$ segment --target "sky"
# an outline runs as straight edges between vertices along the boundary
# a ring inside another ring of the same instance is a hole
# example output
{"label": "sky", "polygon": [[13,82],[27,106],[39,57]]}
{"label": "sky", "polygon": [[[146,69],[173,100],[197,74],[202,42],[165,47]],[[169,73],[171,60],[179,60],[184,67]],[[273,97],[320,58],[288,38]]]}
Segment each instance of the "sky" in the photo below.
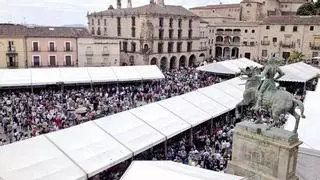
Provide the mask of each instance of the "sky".
{"label": "sky", "polygon": [[[92,12],[105,10],[111,5],[116,8],[116,0],[0,0],[0,23],[22,23],[42,25],[48,25],[57,26],[75,24],[81,24],[86,25],[87,21],[86,14],[87,16],[87,12]],[[176,5],[182,5],[186,8],[211,4],[218,4],[220,0],[165,0],[165,4]],[[151,0],[131,0],[134,7],[143,5],[148,4]],[[225,4],[230,3],[236,3],[240,0],[221,0],[221,2]],[[127,0],[122,0],[122,7],[127,7]]]}

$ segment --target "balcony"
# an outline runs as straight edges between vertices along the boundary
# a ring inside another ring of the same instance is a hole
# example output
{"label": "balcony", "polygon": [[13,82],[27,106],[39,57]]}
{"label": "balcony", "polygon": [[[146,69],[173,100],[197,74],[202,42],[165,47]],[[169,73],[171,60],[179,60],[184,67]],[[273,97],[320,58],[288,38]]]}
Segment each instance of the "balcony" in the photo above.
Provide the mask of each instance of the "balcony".
{"label": "balcony", "polygon": [[[103,51],[102,54],[102,56],[109,56],[110,55],[109,52],[105,51]],[[135,51],[134,50],[134,52],[135,52]]]}
{"label": "balcony", "polygon": [[311,49],[312,50],[320,50],[320,43],[311,43],[310,41],[309,46]]}
{"label": "balcony", "polygon": [[41,50],[41,48],[39,47],[32,47],[31,51],[34,52],[40,52]]}
{"label": "balcony", "polygon": [[228,42],[218,41],[214,44],[221,46],[240,46],[240,42],[229,42],[231,43]]}
{"label": "balcony", "polygon": [[64,52],[72,52],[73,50],[73,48],[71,47],[64,47]]}
{"label": "balcony", "polygon": [[224,35],[224,31],[216,31],[216,33],[214,34],[219,35]]}
{"label": "balcony", "polygon": [[256,43],[254,42],[249,42],[251,43],[245,42],[244,43],[243,41],[242,46],[246,46],[251,47],[256,46]]}
{"label": "balcony", "polygon": [[261,41],[261,45],[266,46],[270,45],[270,41],[266,40],[262,40],[264,41]]}
{"label": "balcony", "polygon": [[17,54],[15,46],[12,46],[7,48],[7,53],[5,54],[10,55],[17,55]]}
{"label": "balcony", "polygon": [[75,63],[73,62],[67,62],[69,63],[65,62],[64,62],[63,66],[68,67],[74,67],[75,65]]}
{"label": "balcony", "polygon": [[295,43],[293,42],[282,42],[281,40],[280,45],[282,48],[295,48]]}
{"label": "balcony", "polygon": [[7,62],[7,68],[18,68],[19,66],[18,61],[10,61],[12,62],[8,61]]}
{"label": "balcony", "polygon": [[87,56],[93,56],[93,51],[86,51],[85,54]]}
{"label": "balcony", "polygon": [[201,49],[200,50],[204,51],[208,49],[207,47],[203,46],[199,48]]}
{"label": "balcony", "polygon": [[57,48],[55,47],[48,47],[48,52],[57,52]]}

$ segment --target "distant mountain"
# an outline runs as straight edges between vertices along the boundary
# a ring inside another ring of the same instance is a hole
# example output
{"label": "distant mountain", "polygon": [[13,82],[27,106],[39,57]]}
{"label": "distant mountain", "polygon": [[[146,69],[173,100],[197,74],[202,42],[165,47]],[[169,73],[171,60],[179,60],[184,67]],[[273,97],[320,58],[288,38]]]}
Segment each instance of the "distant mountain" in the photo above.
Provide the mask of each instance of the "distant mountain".
{"label": "distant mountain", "polygon": [[78,27],[85,28],[88,26],[81,24],[71,24],[69,25],[63,25],[63,27]]}

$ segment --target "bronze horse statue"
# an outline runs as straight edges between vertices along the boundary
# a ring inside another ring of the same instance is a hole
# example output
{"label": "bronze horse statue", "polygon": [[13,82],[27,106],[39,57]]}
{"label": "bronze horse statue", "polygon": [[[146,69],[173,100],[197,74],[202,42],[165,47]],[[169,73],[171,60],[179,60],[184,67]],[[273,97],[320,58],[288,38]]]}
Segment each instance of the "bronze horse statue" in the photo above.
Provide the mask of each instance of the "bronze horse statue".
{"label": "bronze horse statue", "polygon": [[[280,115],[289,113],[294,116],[296,121],[295,126],[293,132],[297,133],[298,128],[300,120],[300,117],[305,118],[304,114],[304,107],[303,103],[299,100],[295,99],[293,95],[286,91],[279,89],[274,85],[264,93],[262,101],[262,107],[271,109],[271,115],[273,122],[268,128],[274,127],[279,120]],[[259,86],[260,86],[262,81],[260,76],[257,76],[262,72],[257,68],[249,67],[245,69],[241,69],[241,74],[240,79],[246,79],[245,90],[243,95],[243,99],[236,107],[236,114],[239,119],[239,108],[243,106],[247,106],[255,103],[257,99],[258,94],[257,94]],[[301,112],[301,116],[295,112],[297,106]],[[254,122],[257,123],[261,123],[261,118],[257,118],[259,119]],[[244,77],[245,74],[248,77]],[[255,114],[259,114],[256,111]]]}

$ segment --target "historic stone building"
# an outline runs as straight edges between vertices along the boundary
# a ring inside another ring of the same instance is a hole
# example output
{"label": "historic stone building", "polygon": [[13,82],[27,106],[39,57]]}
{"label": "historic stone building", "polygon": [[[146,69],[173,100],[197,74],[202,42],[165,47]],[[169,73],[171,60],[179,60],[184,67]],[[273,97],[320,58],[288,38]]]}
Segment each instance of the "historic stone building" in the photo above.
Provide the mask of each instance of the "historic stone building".
{"label": "historic stone building", "polygon": [[158,0],[157,3],[151,0],[149,4],[142,6],[133,8],[129,0],[129,6],[126,8],[121,8],[121,1],[118,0],[117,9],[111,7],[107,10],[100,12],[95,12],[88,15],[88,20],[89,30],[96,38],[105,38],[119,40],[120,48],[120,65],[140,65],[155,64],[164,69],[173,69],[182,66],[191,66],[201,61],[206,54],[206,49],[200,47],[200,17],[181,6],[165,5],[163,0]]}

